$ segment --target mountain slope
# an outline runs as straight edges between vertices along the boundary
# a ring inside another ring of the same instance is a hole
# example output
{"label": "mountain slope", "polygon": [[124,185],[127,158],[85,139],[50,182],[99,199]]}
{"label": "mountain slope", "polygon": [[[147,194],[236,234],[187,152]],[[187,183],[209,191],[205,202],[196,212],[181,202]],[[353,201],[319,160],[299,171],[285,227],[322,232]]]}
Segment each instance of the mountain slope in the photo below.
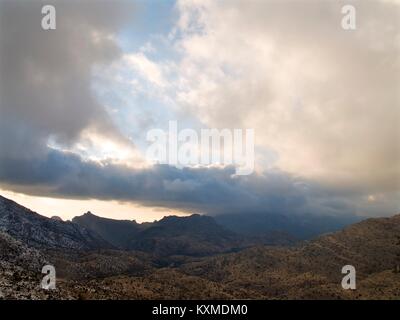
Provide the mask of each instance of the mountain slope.
{"label": "mountain slope", "polygon": [[88,212],[81,216],[74,217],[71,221],[85,228],[93,231],[99,235],[104,239],[118,248],[125,249],[129,249],[130,242],[137,236],[141,229],[141,225],[134,221],[124,220],[117,220],[104,218],[100,217]]}
{"label": "mountain slope", "polygon": [[45,257],[37,250],[29,247],[5,233],[0,232],[0,299],[58,299],[71,297],[68,290],[63,290],[62,295],[59,290],[55,290],[47,291],[40,288],[41,280],[43,276],[41,272],[43,266],[49,263]]}
{"label": "mountain slope", "polygon": [[[400,273],[393,268],[400,263],[400,215],[389,218],[370,219],[351,226],[342,231],[324,236],[291,248],[259,246],[243,250],[239,252],[192,259],[177,267],[159,268],[144,276],[138,277],[127,276],[123,274],[102,280],[88,280],[77,291],[87,299],[102,299],[111,297],[125,299],[400,299]],[[341,286],[342,276],[341,270],[344,264],[354,265],[357,271],[357,290],[343,290]],[[67,291],[74,285],[66,285]]]}
{"label": "mountain slope", "polygon": [[[262,246],[247,249],[237,253],[214,257],[197,262],[187,264],[180,269],[185,273],[192,276],[196,276],[227,285],[227,292],[237,292],[236,298],[299,298],[307,299],[322,298],[356,298],[377,297],[376,293],[370,283],[378,278],[382,278],[386,273],[400,284],[400,273],[394,272],[396,266],[400,264],[400,215],[389,218],[369,219],[353,225],[341,231],[321,237],[294,248],[275,248]],[[341,272],[342,266],[352,264],[357,270],[358,291],[351,292],[342,290],[341,281],[344,276]],[[389,286],[386,292],[384,287],[380,289],[387,298],[393,293],[393,286]],[[243,295],[239,294],[245,286],[247,288]],[[397,289],[397,297],[400,298],[400,291]]]}
{"label": "mountain slope", "polygon": [[243,239],[235,233],[229,231],[217,224],[213,218],[206,216],[196,215],[192,215],[188,217],[183,217],[169,216],[151,224],[138,234],[136,238],[132,240],[130,247],[133,249],[151,252],[161,256],[174,255],[191,255],[196,256],[207,255],[225,252],[239,246],[243,246]]}
{"label": "mountain slope", "polygon": [[99,236],[93,232],[71,222],[65,222],[47,218],[36,213],[10,200],[0,196],[0,231],[6,232],[14,238],[30,246],[43,249],[45,248],[62,249],[86,250],[102,248],[109,248],[112,246]]}
{"label": "mountain slope", "polygon": [[244,245],[244,239],[233,232],[229,231],[217,224],[213,218],[208,216],[193,215],[188,217],[169,216],[152,223],[138,224],[134,221],[106,219],[94,215],[89,212],[81,216],[76,217],[71,221],[98,234],[103,238],[117,247],[126,250],[137,250],[151,253],[157,256],[182,255],[187,255],[198,256],[219,253]]}

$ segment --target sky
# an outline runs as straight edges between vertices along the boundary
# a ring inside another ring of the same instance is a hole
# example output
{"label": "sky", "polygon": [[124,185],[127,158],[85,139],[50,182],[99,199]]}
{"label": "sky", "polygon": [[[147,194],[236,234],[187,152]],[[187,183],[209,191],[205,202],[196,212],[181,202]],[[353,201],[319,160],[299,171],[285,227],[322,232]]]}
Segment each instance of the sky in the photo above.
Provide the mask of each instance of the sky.
{"label": "sky", "polygon": [[[152,221],[166,215],[244,213],[263,213],[382,216],[400,213],[400,4],[399,0],[347,1],[198,0],[78,1],[0,0],[0,193],[42,214],[70,219],[87,211],[106,217]],[[149,145],[146,136],[150,129],[168,130],[169,121],[177,121],[179,128],[253,129],[255,133],[255,171],[248,175],[237,175],[234,166],[179,166],[154,162],[145,155]],[[49,3],[56,8],[56,30],[43,30],[41,7]],[[356,10],[356,29],[342,29],[342,7],[350,3]]]}

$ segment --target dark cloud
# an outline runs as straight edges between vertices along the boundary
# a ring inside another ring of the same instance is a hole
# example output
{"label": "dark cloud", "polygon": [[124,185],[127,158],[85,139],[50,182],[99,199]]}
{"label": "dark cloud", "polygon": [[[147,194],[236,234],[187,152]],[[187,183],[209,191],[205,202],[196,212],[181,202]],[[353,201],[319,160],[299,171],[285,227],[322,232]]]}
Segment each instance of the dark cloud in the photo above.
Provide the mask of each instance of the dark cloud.
{"label": "dark cloud", "polygon": [[[47,147],[49,137],[62,145],[74,143],[84,129],[91,128],[121,139],[104,108],[95,98],[91,89],[91,70],[96,64],[109,62],[120,56],[120,49],[112,38],[129,16],[132,17],[134,8],[131,4],[121,1],[25,1],[0,1],[0,148],[2,154],[16,159],[40,156]],[[41,28],[41,9],[44,4],[52,4],[56,7],[57,30],[45,31]]]}
{"label": "dark cloud", "polygon": [[29,162],[21,160],[16,162],[11,159],[2,163],[0,173],[0,180],[7,185],[12,185],[14,190],[20,190],[38,195],[84,199],[94,198],[108,200],[133,201],[146,205],[172,208],[211,214],[232,213],[278,213],[349,214],[354,213],[354,207],[342,200],[335,200],[331,193],[308,181],[292,177],[283,172],[275,170],[247,176],[234,176],[235,168],[186,168],[180,169],[166,165],[158,165],[145,169],[134,169],[120,165],[84,161],[77,155],[53,150],[48,153],[46,159],[29,159]]}

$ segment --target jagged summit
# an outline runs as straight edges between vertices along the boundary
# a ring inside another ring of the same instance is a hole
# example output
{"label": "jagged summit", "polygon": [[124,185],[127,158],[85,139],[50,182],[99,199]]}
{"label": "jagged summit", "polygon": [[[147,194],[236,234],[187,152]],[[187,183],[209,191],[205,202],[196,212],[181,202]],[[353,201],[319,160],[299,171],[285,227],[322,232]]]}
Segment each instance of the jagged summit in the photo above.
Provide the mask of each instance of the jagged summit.
{"label": "jagged summit", "polygon": [[136,221],[132,220],[120,220],[105,218],[95,215],[89,211],[84,214],[73,218],[72,222],[77,224],[98,234],[107,241],[117,247],[121,249],[125,249],[129,248],[129,244],[132,239],[137,235],[141,227]]}
{"label": "jagged summit", "polygon": [[183,217],[173,216],[167,216],[158,221],[151,223],[147,223],[139,224],[135,221],[125,220],[117,220],[99,217],[89,212],[80,216],[73,218],[73,222],[85,228],[93,231],[118,248],[126,250],[136,250],[154,253],[164,255],[178,254],[195,255],[204,255],[223,252],[233,247],[240,246],[242,239],[233,232],[229,231],[217,224],[212,217],[195,214],[190,216]]}

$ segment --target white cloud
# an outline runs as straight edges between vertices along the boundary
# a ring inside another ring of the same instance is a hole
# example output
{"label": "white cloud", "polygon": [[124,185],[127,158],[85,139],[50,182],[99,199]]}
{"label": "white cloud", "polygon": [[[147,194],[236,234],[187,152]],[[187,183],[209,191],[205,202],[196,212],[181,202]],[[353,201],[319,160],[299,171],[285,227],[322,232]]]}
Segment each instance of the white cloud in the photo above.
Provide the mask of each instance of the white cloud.
{"label": "white cloud", "polygon": [[399,102],[398,85],[400,81],[399,6],[392,2],[355,2],[358,18],[358,30],[350,32],[340,28],[342,2],[230,1],[179,1],[177,5],[181,17],[173,33],[174,45],[183,58],[177,63],[176,100],[179,105],[211,127],[243,127],[256,129],[258,147],[274,150],[278,155],[278,161],[274,164],[282,169],[332,184],[365,189],[392,190],[398,188],[400,174],[399,135]]}
{"label": "white cloud", "polygon": [[158,86],[162,88],[166,86],[167,82],[164,77],[162,68],[156,63],[147,58],[144,53],[138,53],[134,54],[128,54],[123,57],[123,61],[126,65],[135,70],[145,79]]}

